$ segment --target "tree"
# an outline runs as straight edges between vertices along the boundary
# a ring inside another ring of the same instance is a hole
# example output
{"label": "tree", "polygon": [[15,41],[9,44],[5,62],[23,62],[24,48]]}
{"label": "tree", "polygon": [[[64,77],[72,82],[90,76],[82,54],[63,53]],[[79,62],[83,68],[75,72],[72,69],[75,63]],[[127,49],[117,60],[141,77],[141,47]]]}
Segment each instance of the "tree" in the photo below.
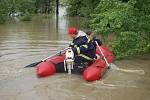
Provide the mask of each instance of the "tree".
{"label": "tree", "polygon": [[56,0],[36,0],[36,4],[35,2],[36,8],[36,12],[42,13],[49,14],[53,11],[54,7],[53,4],[54,6],[54,1]]}
{"label": "tree", "polygon": [[132,2],[124,3],[118,0],[101,0],[101,1],[98,6],[97,6],[93,15],[92,16],[91,24],[91,28],[94,30],[96,34],[110,34],[114,32],[118,33],[124,31],[131,31],[136,30],[136,26],[135,26],[137,22],[137,19],[135,15],[134,14],[134,9],[135,11],[134,7],[135,1],[133,0]]}
{"label": "tree", "polygon": [[42,13],[49,14],[52,12],[53,8],[54,8],[53,3],[55,0],[0,0],[0,23],[5,23],[3,22],[7,21],[11,14],[18,13],[20,12],[21,13],[26,17],[23,18],[30,18],[32,13],[33,14],[34,14],[38,12],[39,10],[41,14]]}
{"label": "tree", "polygon": [[9,13],[9,7],[8,2],[10,1],[6,0],[2,1],[4,0],[0,0],[0,23],[4,23],[8,18],[8,13],[9,15],[8,11]]}
{"label": "tree", "polygon": [[31,13],[35,13],[35,4],[36,0],[16,0],[17,11],[18,9],[19,11],[24,13],[28,12]]}
{"label": "tree", "polygon": [[113,51],[118,59],[133,55],[149,52],[150,50],[150,42],[149,44],[150,38],[150,1],[146,0],[101,0],[101,1],[95,9],[95,10],[92,16],[91,23],[91,27],[97,35],[98,34],[102,34],[106,36],[109,34],[115,33],[117,38],[116,39],[116,40],[110,43],[110,47],[111,46]]}
{"label": "tree", "polygon": [[77,16],[88,17],[89,18],[91,13],[92,13],[95,8],[100,1],[101,0],[68,0],[66,1],[67,7],[67,12],[69,16]]}
{"label": "tree", "polygon": [[69,16],[80,16],[80,13],[81,7],[83,4],[82,5],[82,0],[68,0],[67,3],[68,4],[67,8],[67,12]]}

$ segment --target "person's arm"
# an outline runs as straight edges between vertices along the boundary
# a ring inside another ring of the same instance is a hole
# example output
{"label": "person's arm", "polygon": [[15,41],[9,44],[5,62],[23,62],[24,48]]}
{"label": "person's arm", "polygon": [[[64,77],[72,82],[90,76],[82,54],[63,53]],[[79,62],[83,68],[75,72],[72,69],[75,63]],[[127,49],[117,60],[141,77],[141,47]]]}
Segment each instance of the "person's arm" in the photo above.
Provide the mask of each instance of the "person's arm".
{"label": "person's arm", "polygon": [[87,52],[89,50],[95,50],[95,48],[93,44],[91,43],[87,43],[82,45],[81,46],[72,48],[73,51],[75,55],[77,55],[81,53]]}

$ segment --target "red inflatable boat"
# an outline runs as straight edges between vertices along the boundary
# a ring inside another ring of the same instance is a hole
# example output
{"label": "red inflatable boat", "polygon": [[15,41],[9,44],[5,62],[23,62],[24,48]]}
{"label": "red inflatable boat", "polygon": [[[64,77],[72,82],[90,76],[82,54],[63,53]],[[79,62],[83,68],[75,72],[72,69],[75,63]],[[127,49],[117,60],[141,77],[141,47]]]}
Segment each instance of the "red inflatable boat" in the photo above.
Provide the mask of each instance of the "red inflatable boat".
{"label": "red inflatable boat", "polygon": [[[88,81],[92,81],[99,80],[102,76],[103,74],[106,70],[107,69],[106,64],[104,60],[103,58],[102,60],[102,56],[97,47],[96,52],[96,54],[99,55],[99,59],[97,59],[89,66],[87,66],[83,73],[83,76],[84,80]],[[43,62],[38,65],[37,66],[37,75],[40,77],[44,77],[52,75],[56,73],[57,72],[56,63],[58,68],[59,67],[63,69],[65,67],[60,63],[64,62],[65,56],[64,54],[61,55],[55,56],[48,59],[44,62]],[[112,63],[113,61],[113,57],[114,57],[112,53],[108,50],[106,46],[102,45],[100,47],[104,54],[108,62],[108,63]]]}

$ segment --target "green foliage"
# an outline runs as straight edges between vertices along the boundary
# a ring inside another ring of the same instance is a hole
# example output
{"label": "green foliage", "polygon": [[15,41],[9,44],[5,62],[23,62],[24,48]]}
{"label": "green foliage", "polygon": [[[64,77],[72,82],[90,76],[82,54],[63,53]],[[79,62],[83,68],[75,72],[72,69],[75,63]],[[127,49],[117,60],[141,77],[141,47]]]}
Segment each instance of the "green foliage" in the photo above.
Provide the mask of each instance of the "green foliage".
{"label": "green foliage", "polygon": [[7,1],[3,0],[5,1],[1,0],[0,1],[0,24],[5,22],[8,18],[9,7],[8,6],[8,1],[6,0]]}
{"label": "green foliage", "polygon": [[99,2],[99,0],[66,0],[65,3],[67,6],[67,14],[70,16],[75,16],[86,17],[90,17],[90,15],[93,11]]}
{"label": "green foliage", "polygon": [[150,33],[150,1],[148,0],[137,0],[137,3],[135,5],[136,10],[135,13],[137,17],[138,22],[137,25],[138,23],[138,28],[140,32],[146,32]]}
{"label": "green foliage", "polygon": [[53,12],[55,7],[55,4],[56,0],[36,0],[35,7],[36,5],[36,13],[40,13],[49,14]]}
{"label": "green foliage", "polygon": [[20,18],[21,21],[31,21],[32,18],[30,13],[28,12],[26,12],[25,15]]}
{"label": "green foliage", "polygon": [[67,9],[68,15],[73,16],[81,16],[90,18],[90,23],[87,19],[87,23],[91,26],[90,27],[94,32],[96,34],[100,34],[104,37],[104,41],[106,41],[106,37],[111,34],[115,34],[116,38],[115,39],[117,40],[112,41],[110,46],[112,50],[115,54],[117,58],[118,59],[133,55],[145,53],[150,52],[150,0],[67,0],[68,4],[68,8]]}
{"label": "green foliage", "polygon": [[149,38],[150,40],[150,35],[148,34],[143,33],[143,34],[132,32],[129,31],[125,32],[121,32],[118,37],[117,40],[115,40],[112,44],[111,42],[112,50],[116,56],[117,59],[122,59],[122,58],[134,55],[137,55],[145,53],[149,53],[150,51],[150,45]]}
{"label": "green foliage", "polygon": [[30,13],[34,13],[35,11],[35,4],[36,0],[16,0],[15,3],[17,7],[17,10],[24,13],[29,12]]}
{"label": "green foliage", "polygon": [[98,6],[97,6],[93,15],[92,14],[91,27],[95,32],[97,34],[111,34],[113,32],[120,33],[118,32],[127,31],[134,31],[136,30],[136,26],[135,25],[137,22],[136,16],[134,14],[134,7],[135,1],[130,2],[126,3],[124,3],[118,0],[101,0],[101,1]]}
{"label": "green foliage", "polygon": [[[13,14],[17,14],[21,13],[20,14],[24,16],[20,18],[22,19],[20,20],[30,20],[31,18],[30,13],[31,14],[38,13],[44,13],[48,14],[51,13],[53,7],[54,9],[54,6],[52,5],[55,0],[0,0],[0,23],[3,23],[7,21],[11,14],[13,17]],[[19,16],[21,15],[16,15]],[[27,11],[28,13],[26,13]],[[29,12],[30,14],[28,14]]]}
{"label": "green foliage", "polygon": [[80,10],[81,15],[83,15],[85,17],[90,17],[91,14],[100,1],[101,0],[82,0],[83,4],[81,8],[81,12]]}
{"label": "green foliage", "polygon": [[[5,22],[9,19],[10,15],[15,13],[20,12],[25,13],[26,11],[32,13],[33,13],[35,9],[34,4],[35,4],[35,0],[0,0],[0,23],[4,23]],[[26,13],[24,17],[26,17],[26,18],[23,19],[27,19],[27,16]],[[28,18],[29,20],[29,15]]]}
{"label": "green foliage", "polygon": [[70,16],[80,16],[80,10],[82,9],[80,9],[82,5],[82,0],[68,0],[67,3],[68,5],[67,10],[67,14]]}
{"label": "green foliage", "polygon": [[101,0],[101,1],[95,9],[93,15],[92,13],[91,23],[90,25],[96,34],[101,34],[104,36],[106,36],[110,34],[115,33],[117,37],[116,40],[111,43],[112,49],[118,59],[124,58],[125,57],[134,55],[139,54],[150,52],[150,28],[150,1],[148,0]]}

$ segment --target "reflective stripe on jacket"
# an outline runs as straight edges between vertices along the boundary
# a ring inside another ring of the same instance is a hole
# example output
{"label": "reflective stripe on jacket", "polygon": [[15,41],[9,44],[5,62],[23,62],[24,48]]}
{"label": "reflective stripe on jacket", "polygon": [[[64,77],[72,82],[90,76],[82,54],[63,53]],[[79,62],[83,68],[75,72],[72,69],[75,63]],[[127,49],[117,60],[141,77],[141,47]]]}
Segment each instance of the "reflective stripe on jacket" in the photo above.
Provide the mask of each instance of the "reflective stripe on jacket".
{"label": "reflective stripe on jacket", "polygon": [[77,37],[75,40],[74,38],[72,46],[73,48],[72,49],[75,55],[78,56],[82,57],[90,61],[94,59],[95,57],[95,50],[96,50],[94,45],[92,44],[94,43],[89,42],[88,38],[85,36],[79,36],[81,37]]}

